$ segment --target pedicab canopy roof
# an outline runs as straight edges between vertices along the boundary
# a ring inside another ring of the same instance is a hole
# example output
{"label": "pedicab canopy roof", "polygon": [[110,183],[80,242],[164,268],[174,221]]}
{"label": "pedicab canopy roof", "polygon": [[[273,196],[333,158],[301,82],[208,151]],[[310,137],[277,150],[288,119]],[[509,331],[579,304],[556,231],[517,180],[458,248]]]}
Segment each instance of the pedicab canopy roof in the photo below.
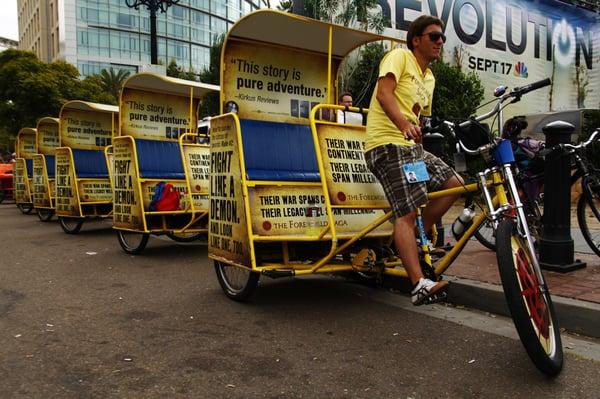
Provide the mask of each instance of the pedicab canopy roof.
{"label": "pedicab canopy roof", "polygon": [[273,10],[264,9],[248,14],[233,25],[228,34],[228,38],[235,38],[280,45],[324,54],[328,54],[328,39],[329,29],[332,28],[332,46],[331,53],[333,57],[343,58],[354,49],[364,44],[375,41],[387,40],[400,42],[397,39],[372,33],[312,19],[305,17]]}
{"label": "pedicab canopy roof", "polygon": [[18,133],[17,137],[16,150],[16,154],[17,158],[33,159],[32,158],[37,152],[37,130],[34,128],[22,128]]}
{"label": "pedicab canopy roof", "polygon": [[37,138],[38,154],[47,154],[52,155],[54,151],[59,145],[59,119],[51,117],[42,117],[37,124]]}
{"label": "pedicab canopy roof", "polygon": [[120,118],[119,135],[143,139],[166,141],[177,141],[180,135],[187,132],[196,132],[198,117],[197,112],[201,99],[210,93],[219,92],[220,86],[148,73],[141,73],[129,77],[124,84],[120,100]]}
{"label": "pedicab canopy roof", "polygon": [[149,73],[140,73],[132,76],[127,79],[123,87],[124,89],[133,89],[182,96],[190,96],[190,89],[193,89],[193,98],[201,98],[212,92],[217,92],[220,90],[219,86],[210,84],[186,80]]}
{"label": "pedicab canopy roof", "polygon": [[119,111],[118,106],[75,100],[65,102],[60,112],[59,133],[60,146],[74,149],[93,150],[102,150],[111,143],[113,135],[118,123],[117,118]]}

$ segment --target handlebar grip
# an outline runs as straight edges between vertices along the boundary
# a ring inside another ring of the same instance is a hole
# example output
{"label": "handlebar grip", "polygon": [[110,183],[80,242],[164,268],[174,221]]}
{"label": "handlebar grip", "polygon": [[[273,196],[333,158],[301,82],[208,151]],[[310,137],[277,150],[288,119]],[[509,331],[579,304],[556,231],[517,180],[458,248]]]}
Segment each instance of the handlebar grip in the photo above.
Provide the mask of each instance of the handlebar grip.
{"label": "handlebar grip", "polygon": [[546,79],[535,82],[528,85],[523,86],[515,88],[512,92],[517,95],[521,95],[540,88],[547,86],[551,84],[551,82],[550,78],[546,78]]}

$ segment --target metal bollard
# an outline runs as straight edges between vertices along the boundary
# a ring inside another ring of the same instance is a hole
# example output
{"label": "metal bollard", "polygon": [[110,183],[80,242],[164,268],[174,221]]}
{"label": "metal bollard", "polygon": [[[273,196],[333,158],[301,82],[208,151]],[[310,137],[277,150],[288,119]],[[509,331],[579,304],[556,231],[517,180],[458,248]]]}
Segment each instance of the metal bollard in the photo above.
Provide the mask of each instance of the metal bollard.
{"label": "metal bollard", "polygon": [[[567,272],[585,267],[586,263],[579,260],[574,260],[574,242],[570,233],[570,213],[571,209],[570,192],[570,184],[571,168],[570,155],[563,150],[558,149],[550,152],[546,157],[544,187],[544,213],[542,218],[543,232],[539,244],[539,258],[541,267],[545,269],[560,272]],[[574,126],[564,121],[556,121],[548,124],[542,129],[546,138],[546,148],[550,148],[558,144],[570,143],[571,134],[574,130]]]}
{"label": "metal bollard", "polygon": [[[423,148],[427,151],[438,157],[442,157],[444,153],[444,136],[439,133],[430,133],[423,136]],[[445,234],[445,230],[443,224],[441,220],[436,222],[437,237],[437,241],[433,243],[435,247],[442,247],[446,244],[444,242]]]}

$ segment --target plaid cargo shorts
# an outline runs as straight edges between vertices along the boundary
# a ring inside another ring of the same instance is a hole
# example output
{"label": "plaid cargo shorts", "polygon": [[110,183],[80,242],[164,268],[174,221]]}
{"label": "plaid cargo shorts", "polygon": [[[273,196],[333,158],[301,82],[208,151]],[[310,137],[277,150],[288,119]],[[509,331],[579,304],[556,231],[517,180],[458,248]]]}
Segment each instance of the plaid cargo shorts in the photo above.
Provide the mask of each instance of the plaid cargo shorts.
{"label": "plaid cargo shorts", "polygon": [[[387,198],[397,218],[414,211],[427,202],[427,192],[439,190],[448,179],[456,174],[444,161],[424,150],[420,143],[413,146],[405,146],[389,144],[377,147],[365,153],[365,159],[368,167],[382,185]],[[409,183],[402,168],[403,164],[423,160],[431,179],[427,182]]]}

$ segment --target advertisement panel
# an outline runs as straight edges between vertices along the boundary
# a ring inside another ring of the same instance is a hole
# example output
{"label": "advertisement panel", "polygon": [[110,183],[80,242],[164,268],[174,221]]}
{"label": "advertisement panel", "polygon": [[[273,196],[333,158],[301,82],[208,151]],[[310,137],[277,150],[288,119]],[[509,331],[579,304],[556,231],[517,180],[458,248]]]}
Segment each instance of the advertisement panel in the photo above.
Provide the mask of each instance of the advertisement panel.
{"label": "advertisement panel", "polygon": [[[193,111],[192,115],[192,121],[190,121],[190,98],[166,94],[161,94],[126,88],[122,93],[120,113],[120,135],[129,135],[136,138],[149,139],[165,141],[178,141],[179,136],[189,131],[191,126],[197,126],[197,116]],[[199,99],[194,99],[192,106],[194,111],[198,108]]]}
{"label": "advertisement panel", "polygon": [[68,109],[62,109],[60,120],[60,138],[61,146],[75,149],[102,150],[108,145],[112,144],[112,135],[113,123],[112,125],[113,114],[108,112],[87,111]]}
{"label": "advertisement panel", "polygon": [[409,23],[422,14],[438,16],[446,24],[445,33],[448,39],[444,47],[444,61],[460,65],[463,71],[476,73],[484,84],[486,100],[492,99],[494,88],[502,85],[512,88],[547,78],[553,79],[553,85],[539,90],[525,97],[518,107],[509,107],[505,110],[509,115],[584,108],[600,108],[600,26],[597,12],[556,0],[540,0],[536,1],[518,0],[505,1],[499,0],[380,0],[379,5],[390,23],[384,34],[405,39]]}
{"label": "advertisement panel", "polygon": [[56,150],[55,156],[56,170],[55,180],[56,192],[55,207],[57,216],[81,216],[77,191],[76,181],[74,177],[74,168],[71,159],[71,151],[67,148],[61,148]]}
{"label": "advertisement panel", "polygon": [[[253,233],[261,235],[301,235],[316,236],[329,224],[326,215],[325,199],[321,187],[291,187],[257,186],[249,190],[249,198]],[[333,214],[337,233],[356,233],[385,213],[381,210],[357,209],[334,209]],[[393,230],[392,224],[385,223],[376,229],[374,233],[391,234]]]}
{"label": "advertisement panel", "polygon": [[250,266],[249,246],[243,193],[241,181],[241,170],[239,160],[239,151],[236,134],[237,130],[234,118],[231,116],[211,120],[210,134],[211,138],[210,165],[210,208],[209,231],[209,253],[224,258],[241,265]]}
{"label": "advertisement panel", "polygon": [[274,48],[266,45],[254,43],[233,43],[229,42],[223,63],[225,67],[222,89],[225,101],[225,113],[232,109],[237,111],[240,119],[249,119],[308,124],[310,109],[320,103],[327,102],[327,56],[278,47]]}
{"label": "advertisement panel", "polygon": [[48,155],[54,155],[55,149],[59,147],[59,125],[55,122],[51,122],[46,120],[39,123],[37,129],[37,133],[38,153]]}
{"label": "advertisement panel", "polygon": [[142,215],[142,201],[140,197],[139,186],[134,160],[134,145],[132,141],[126,138],[119,138],[114,141],[113,150],[113,223],[114,227],[129,229],[140,231],[145,231],[144,223]]}
{"label": "advertisement panel", "polygon": [[31,203],[31,196],[29,184],[29,180],[27,176],[27,171],[25,159],[21,158],[16,158],[13,171],[13,177],[14,197],[17,204],[22,203]]}
{"label": "advertisement panel", "polygon": [[32,197],[34,207],[39,208],[49,208],[52,206],[50,196],[47,171],[44,156],[42,155],[36,155],[33,159],[32,189],[33,192]]}
{"label": "advertisement panel", "polygon": [[[210,188],[209,174],[210,168],[210,148],[207,146],[184,144],[183,146],[184,162],[187,170],[186,174],[194,198],[200,198],[208,195]],[[194,206],[198,205],[195,199]],[[202,209],[209,209],[207,208],[199,208]]]}
{"label": "advertisement panel", "polygon": [[109,179],[78,179],[77,183],[81,203],[92,202],[112,201],[112,193],[110,181]]}
{"label": "advertisement panel", "polygon": [[364,127],[353,128],[331,125],[317,125],[319,144],[324,164],[325,176],[332,204],[337,205],[367,206],[384,208],[389,206],[383,189],[375,177],[368,169],[364,159],[365,131]]}
{"label": "advertisement panel", "polygon": [[17,152],[19,158],[29,159],[33,159],[33,157],[37,152],[36,138],[37,136],[35,132],[27,133],[21,133],[18,135],[17,144],[18,145]]}

